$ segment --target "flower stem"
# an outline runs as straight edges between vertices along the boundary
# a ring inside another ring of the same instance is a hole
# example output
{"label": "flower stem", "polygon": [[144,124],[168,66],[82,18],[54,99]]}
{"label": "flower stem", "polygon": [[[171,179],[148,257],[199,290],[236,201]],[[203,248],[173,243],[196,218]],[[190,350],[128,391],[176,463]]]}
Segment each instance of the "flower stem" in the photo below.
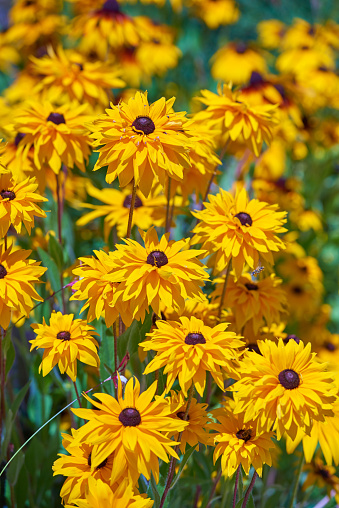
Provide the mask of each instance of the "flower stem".
{"label": "flower stem", "polygon": [[[159,508],[163,508],[164,504],[172,483],[175,471],[175,466],[177,459],[174,457],[172,457],[170,463],[165,488],[161,500]],[[186,406],[185,413],[182,420],[186,421],[193,396],[194,390],[194,384],[192,383],[188,394],[188,398]],[[179,444],[173,449],[176,453],[178,452],[182,435],[182,431],[178,437]]]}
{"label": "flower stem", "polygon": [[0,395],[1,399],[0,406],[0,443],[1,441],[3,428],[3,424],[5,417],[5,384],[6,378],[5,380],[6,361],[3,344],[5,338],[6,332],[2,327],[1,332],[0,355]]}
{"label": "flower stem", "polygon": [[236,474],[236,476],[234,488],[234,494],[233,499],[232,508],[235,508],[236,504],[237,494],[239,479],[240,474],[241,470],[241,465],[239,464]]}
{"label": "flower stem", "polygon": [[250,495],[255,483],[256,478],[258,475],[256,471],[255,471],[252,477],[252,479],[250,484],[246,492],[244,500],[242,504],[242,508],[246,508],[247,503]]}
{"label": "flower stem", "polygon": [[[58,237],[59,243],[62,247],[62,225],[63,203],[63,198],[61,198],[60,188],[59,175],[60,174],[56,174],[56,182],[57,204],[57,209],[58,231]],[[64,288],[61,293],[63,313],[65,314],[66,312],[66,305]],[[62,289],[64,285],[63,280],[63,268],[62,266],[60,273],[60,282]]]}
{"label": "flower stem", "polygon": [[79,393],[77,388],[76,381],[73,381],[73,384],[75,389],[76,395],[79,405],[80,409],[82,407]]}
{"label": "flower stem", "polygon": [[130,238],[131,234],[132,226],[133,212],[134,212],[136,193],[137,187],[134,182],[134,179],[133,182],[133,187],[131,201],[129,212],[128,223],[126,238]]}
{"label": "flower stem", "polygon": [[213,497],[215,493],[216,489],[221,477],[222,472],[220,468],[220,470],[217,476],[214,481],[213,484],[206,508],[210,508],[212,503]]}
{"label": "flower stem", "polygon": [[223,305],[226,292],[227,285],[230,271],[231,271],[231,260],[230,260],[227,266],[226,271],[224,285],[222,291],[222,295],[221,295],[219,308],[218,315],[218,320],[220,323],[221,318],[222,310]]}
{"label": "flower stem", "polygon": [[171,182],[172,180],[170,176],[168,178],[167,201],[166,216],[165,232],[168,233],[170,229],[171,220],[170,213],[170,205],[171,187]]}
{"label": "flower stem", "polygon": [[304,462],[304,455],[302,451],[301,453],[301,457],[299,461],[298,468],[295,476],[293,488],[292,492],[292,496],[289,504],[289,508],[293,508],[295,499],[296,499],[298,488],[300,476]]}
{"label": "flower stem", "polygon": [[[203,197],[203,202],[206,202],[214,179],[217,173],[218,169],[219,166],[216,166],[214,171],[212,174],[206,190],[204,198]],[[228,139],[225,144],[223,148],[220,153],[219,157],[221,161],[224,157],[228,147],[229,143],[229,139]]]}
{"label": "flower stem", "polygon": [[[117,344],[118,335],[117,334],[117,324],[115,320],[113,323],[113,332],[114,350],[114,370],[115,374],[117,372],[118,364]],[[113,385],[114,387],[114,383],[113,381]]]}

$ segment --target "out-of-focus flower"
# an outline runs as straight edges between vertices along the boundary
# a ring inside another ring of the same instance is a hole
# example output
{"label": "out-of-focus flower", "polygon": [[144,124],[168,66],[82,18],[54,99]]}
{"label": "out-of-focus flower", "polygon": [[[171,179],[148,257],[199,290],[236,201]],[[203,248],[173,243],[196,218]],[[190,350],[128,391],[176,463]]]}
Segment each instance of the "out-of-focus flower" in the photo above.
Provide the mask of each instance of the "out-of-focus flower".
{"label": "out-of-focus flower", "polygon": [[226,25],[235,23],[239,20],[240,13],[236,3],[232,0],[190,0],[187,5],[192,9],[194,14],[203,20],[210,29],[215,29],[222,25]]}
{"label": "out-of-focus flower", "polygon": [[275,49],[280,47],[285,31],[285,27],[284,23],[279,20],[275,19],[268,19],[270,20],[265,20],[258,23],[257,28],[259,36],[259,41],[264,48],[271,49]]}
{"label": "out-of-focus flower", "polygon": [[77,360],[83,363],[97,367],[101,363],[97,353],[98,343],[93,336],[98,334],[92,326],[88,325],[86,321],[79,319],[74,319],[74,314],[63,314],[60,312],[52,312],[50,319],[50,324],[48,325],[43,317],[43,324],[33,324],[31,325],[37,335],[36,339],[31,340],[31,351],[35,348],[44,350],[42,361],[39,367],[39,371],[45,376],[58,364],[61,374],[66,373],[75,383],[77,375]]}
{"label": "out-of-focus flower", "polygon": [[325,465],[318,455],[310,464],[304,467],[304,471],[308,473],[307,477],[303,484],[302,489],[305,490],[309,487],[313,487],[316,485],[321,488],[326,488],[328,496],[332,498],[334,492],[334,496],[337,504],[339,501],[339,477],[335,476],[336,471],[336,467]]}
{"label": "out-of-focus flower", "polygon": [[225,46],[220,48],[213,56],[211,60],[212,64],[211,72],[213,79],[220,80],[227,82],[231,82],[237,85],[247,83],[254,71],[264,74],[267,72],[267,68],[265,59],[259,52],[242,42],[235,43],[231,42]]}

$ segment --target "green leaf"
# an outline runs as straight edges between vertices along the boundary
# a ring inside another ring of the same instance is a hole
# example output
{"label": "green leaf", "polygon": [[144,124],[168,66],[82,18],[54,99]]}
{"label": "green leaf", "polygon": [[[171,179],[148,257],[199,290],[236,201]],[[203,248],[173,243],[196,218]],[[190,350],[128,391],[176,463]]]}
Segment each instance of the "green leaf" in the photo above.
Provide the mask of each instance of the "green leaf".
{"label": "green leaf", "polygon": [[186,451],[181,461],[180,462],[179,468],[177,473],[173,480],[172,484],[170,488],[172,489],[175,485],[179,479],[184,468],[187,462],[195,450],[196,446],[192,446]]}
{"label": "green leaf", "polygon": [[13,486],[16,484],[20,471],[23,465],[25,460],[25,456],[23,452],[19,452],[8,467],[6,475],[8,482]]}
{"label": "green leaf", "polygon": [[13,413],[11,409],[8,409],[6,416],[5,425],[4,430],[5,428],[5,433],[3,441],[1,447],[0,461],[2,460],[6,460],[7,449],[9,444],[12,431],[13,424],[14,422]]}
{"label": "green leaf", "polygon": [[150,311],[146,316],[144,323],[134,320],[131,325],[118,339],[118,353],[119,360],[120,362],[127,352],[127,350],[131,357],[138,349],[139,344],[145,339],[146,333],[148,333],[151,327],[152,319],[152,314]]}
{"label": "green leaf", "polygon": [[60,272],[63,269],[64,263],[63,249],[62,247],[56,238],[51,234],[50,234],[48,246],[48,251],[51,257],[54,261]]}
{"label": "green leaf", "polygon": [[[255,508],[254,500],[252,495],[251,493],[247,502],[246,507],[247,508]],[[242,505],[244,501],[245,497],[245,496],[237,502],[236,507],[237,508],[242,508]]]}
{"label": "green leaf", "polygon": [[[54,260],[42,249],[38,246],[37,250],[41,260],[44,266],[48,268],[46,275],[51,285],[53,291],[56,292],[61,289],[61,284],[59,271],[57,266]],[[61,305],[61,295],[62,294],[58,293],[58,300]]]}
{"label": "green leaf", "polygon": [[6,379],[10,370],[13,365],[15,358],[15,349],[11,338],[11,334],[9,332],[6,336],[6,344],[4,344],[4,349],[7,350],[3,353],[6,358],[6,366],[5,371]]}
{"label": "green leaf", "polygon": [[154,508],[159,508],[161,500],[157,487],[157,485],[153,476],[153,474],[151,475],[150,484],[151,490],[153,495],[154,503]]}
{"label": "green leaf", "polygon": [[15,419],[17,412],[29,388],[31,383],[31,381],[28,381],[25,385],[18,393],[11,407],[13,414],[13,419]]}

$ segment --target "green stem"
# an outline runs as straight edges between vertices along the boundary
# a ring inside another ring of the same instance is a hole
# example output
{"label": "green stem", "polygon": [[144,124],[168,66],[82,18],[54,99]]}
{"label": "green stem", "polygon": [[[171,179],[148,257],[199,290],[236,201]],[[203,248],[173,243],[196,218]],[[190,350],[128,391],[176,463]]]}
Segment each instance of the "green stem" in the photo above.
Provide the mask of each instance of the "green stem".
{"label": "green stem", "polygon": [[212,504],[213,497],[215,493],[216,489],[221,477],[222,472],[220,468],[220,470],[213,484],[206,508],[210,508]]}
{"label": "green stem", "polygon": [[134,212],[136,193],[137,187],[134,182],[134,179],[133,181],[133,187],[131,199],[131,203],[129,211],[128,224],[126,238],[130,238],[131,234],[132,226],[133,212]]}
{"label": "green stem", "polygon": [[225,279],[223,287],[222,294],[220,300],[220,302],[218,314],[218,320],[220,323],[221,318],[222,310],[225,296],[226,292],[227,285],[230,271],[231,271],[231,260],[230,260],[227,266],[226,270]]}
{"label": "green stem", "polygon": [[241,465],[239,464],[236,474],[236,476],[234,488],[234,492],[232,508],[235,508],[236,504],[237,494],[239,479],[240,474],[241,470]]}
{"label": "green stem", "polygon": [[[62,246],[62,226],[63,204],[63,197],[61,197],[60,189],[59,174],[56,174],[56,182],[57,204],[57,208],[58,230],[58,240],[60,245]],[[62,291],[62,302],[63,312],[65,315],[66,311],[66,308],[65,293],[63,289]],[[63,268],[62,266],[60,273],[60,284],[62,288],[64,284],[63,281]]]}
{"label": "green stem", "polygon": [[169,175],[168,180],[167,199],[166,218],[165,233],[169,232],[170,228],[171,221],[170,218],[170,205],[171,187],[171,178]]}
{"label": "green stem", "polygon": [[298,489],[299,481],[302,469],[304,462],[304,455],[302,450],[301,455],[301,457],[299,461],[297,471],[295,476],[291,499],[289,504],[289,508],[293,508],[295,499],[296,499]]}
{"label": "green stem", "polygon": [[73,381],[73,383],[75,390],[76,395],[79,405],[80,409],[82,407],[79,393],[77,388],[76,381]]}
{"label": "green stem", "polygon": [[[117,325],[116,321],[114,321],[113,326],[113,332],[114,350],[114,372],[117,372],[118,364],[117,344],[118,337],[117,332]],[[114,385],[114,380],[113,382],[113,387]],[[115,391],[115,388],[114,389]]]}

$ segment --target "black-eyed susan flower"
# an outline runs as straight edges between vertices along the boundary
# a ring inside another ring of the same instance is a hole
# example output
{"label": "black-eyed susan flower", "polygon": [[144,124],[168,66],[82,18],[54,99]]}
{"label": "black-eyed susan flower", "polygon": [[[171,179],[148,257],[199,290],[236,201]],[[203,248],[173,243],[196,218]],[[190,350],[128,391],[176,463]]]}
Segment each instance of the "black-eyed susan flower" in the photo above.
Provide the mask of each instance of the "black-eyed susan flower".
{"label": "black-eyed susan flower", "polygon": [[31,351],[35,348],[44,350],[42,361],[39,367],[39,371],[45,376],[58,364],[61,374],[65,373],[75,382],[77,375],[77,361],[96,367],[101,363],[97,353],[98,344],[94,337],[97,333],[93,327],[88,325],[86,321],[79,319],[74,319],[74,314],[63,314],[60,312],[52,312],[50,319],[50,324],[48,325],[43,317],[43,324],[33,324],[31,325],[37,335],[36,339],[31,340]]}
{"label": "black-eyed susan flower", "polygon": [[138,187],[145,197],[149,195],[154,183],[158,181],[164,186],[169,176],[177,180],[182,180],[184,169],[190,167],[189,152],[192,142],[185,131],[186,118],[184,112],[176,113],[172,111],[175,98],[166,101],[163,97],[149,106],[146,93],[137,92],[127,103],[122,102],[117,106],[111,105],[111,109],[107,109],[106,113],[93,122],[92,127],[95,147],[102,146],[99,150],[99,157],[94,170],[107,166],[106,182],[111,183],[118,177],[120,186],[124,187],[132,182]]}
{"label": "black-eyed susan flower", "polygon": [[57,107],[48,102],[32,102],[27,105],[22,107],[21,113],[16,117],[16,123],[15,127],[16,131],[25,135],[18,150],[29,150],[33,145],[34,149],[34,161],[35,165],[39,170],[45,162],[58,174],[63,163],[68,168],[72,168],[75,164],[80,170],[85,171],[85,161],[87,161],[90,151],[89,146],[91,142],[84,124],[90,118],[84,114],[88,105],[74,107],[69,104]]}
{"label": "black-eyed susan flower", "polygon": [[112,282],[109,275],[112,273],[115,267],[115,255],[111,252],[107,253],[103,251],[94,251],[95,256],[80,258],[81,265],[73,270],[73,274],[80,279],[71,286],[74,293],[70,300],[86,301],[80,312],[88,308],[87,320],[90,322],[103,316],[107,327],[110,327],[120,315],[124,323],[129,327],[133,319],[132,312],[128,303],[122,301],[122,291],[119,286],[119,282]]}
{"label": "black-eyed susan flower", "polygon": [[316,360],[315,353],[311,353],[311,347],[310,343],[305,346],[302,341],[289,340],[285,346],[281,338],[277,344],[268,340],[258,342],[261,356],[254,352],[247,352],[238,370],[240,379],[231,388],[237,392],[236,396],[240,403],[237,408],[238,413],[244,412],[245,421],[257,418],[261,429],[270,429],[272,424],[279,441],[285,432],[293,441],[296,437],[299,428],[310,434],[314,420],[324,422],[326,416],[333,415],[332,407],[335,400],[335,388],[332,374],[325,370],[327,365]]}
{"label": "black-eyed susan flower", "polygon": [[124,87],[124,82],[119,78],[120,72],[111,62],[89,61],[81,54],[73,50],[64,50],[60,45],[56,52],[50,47],[47,55],[41,58],[31,57],[33,64],[32,71],[40,76],[40,80],[36,87],[36,91],[45,93],[46,97],[53,103],[54,101],[63,102],[74,101],[81,104],[86,103],[96,106],[99,104],[103,107],[107,106],[111,97],[111,89]]}
{"label": "black-eyed susan flower", "polygon": [[[112,188],[107,188],[100,190],[89,184],[87,187],[87,191],[90,196],[95,198],[105,204],[99,205],[84,204],[83,207],[94,210],[86,214],[77,221],[77,226],[83,226],[97,218],[104,216],[104,238],[106,242],[113,227],[116,226],[117,234],[120,238],[125,236],[132,199],[131,191],[126,187],[120,191]],[[153,226],[165,226],[166,218],[166,207],[167,201],[165,196],[161,192],[160,186],[156,186],[146,200],[140,192],[137,191],[134,206],[134,210],[132,220],[132,227],[135,225],[139,228],[146,230]]]}
{"label": "black-eyed susan flower", "polygon": [[267,68],[265,58],[261,55],[259,51],[255,50],[245,43],[241,42],[235,43],[232,42],[221,48],[212,56],[211,63],[212,63],[211,72],[213,79],[220,80],[226,82],[231,82],[235,84],[243,84],[248,82],[251,76],[254,71],[263,74],[267,73]]}
{"label": "black-eyed susan flower", "polygon": [[219,422],[210,424],[211,428],[216,431],[216,434],[212,434],[215,446],[213,458],[214,464],[221,455],[221,468],[223,476],[227,477],[232,476],[239,466],[242,466],[247,476],[252,465],[258,474],[262,476],[262,468],[264,464],[272,465],[271,449],[274,449],[275,445],[271,438],[275,435],[272,431],[262,429],[257,426],[257,422],[253,420],[244,421],[244,413],[235,414],[236,403],[228,399],[221,408],[212,411],[212,415]]}
{"label": "black-eyed susan flower", "polygon": [[191,0],[187,3],[193,10],[194,14],[203,20],[210,29],[215,29],[222,25],[226,25],[236,23],[239,18],[240,13],[236,3],[232,0]]}
{"label": "black-eyed susan flower", "polygon": [[219,130],[224,144],[229,138],[232,142],[237,141],[241,141],[258,157],[264,141],[269,145],[272,139],[272,130],[279,121],[275,118],[276,112],[276,106],[270,104],[253,106],[249,104],[239,96],[240,92],[232,92],[231,87],[226,85],[218,86],[218,93],[216,94],[208,90],[201,90],[202,97],[196,98],[201,102],[208,107],[196,115],[196,120],[206,124],[212,128]]}
{"label": "black-eyed susan flower", "polygon": [[246,264],[253,270],[258,267],[260,258],[270,265],[274,264],[272,253],[285,248],[284,243],[276,234],[287,231],[283,226],[286,221],[286,212],[279,212],[277,205],[270,205],[255,199],[249,200],[246,189],[238,190],[235,197],[227,191],[222,190],[215,196],[209,194],[209,202],[204,203],[205,209],[192,214],[200,221],[193,230],[194,234],[193,243],[203,243],[203,248],[214,254],[211,263],[215,263],[215,271],[220,272],[225,269],[231,259],[236,278],[239,278]]}
{"label": "black-eyed susan flower", "polygon": [[33,300],[38,301],[43,301],[34,288],[34,283],[38,283],[40,278],[47,269],[40,266],[40,263],[33,260],[27,259],[31,252],[30,250],[23,250],[10,246],[6,251],[4,243],[0,244],[0,325],[6,330],[11,320],[11,315],[13,311],[18,311],[21,316],[29,317],[29,314],[34,304]]}
{"label": "black-eyed susan flower", "polygon": [[[207,445],[209,442],[209,434],[208,423],[210,420],[206,410],[208,405],[203,403],[198,403],[197,399],[193,397],[190,404],[187,416],[187,420],[189,424],[182,433],[180,443],[180,449],[182,453],[185,453],[186,445],[196,446],[197,451],[199,448],[199,444]],[[187,401],[182,392],[176,393],[175,391],[171,391],[169,401],[172,411],[172,417],[176,419],[183,419],[187,405]],[[175,432],[172,437],[177,441],[179,434]]]}
{"label": "black-eyed susan flower", "polygon": [[20,235],[23,223],[29,235],[33,226],[34,228],[34,217],[46,217],[46,213],[41,209],[38,203],[48,201],[47,199],[35,192],[39,188],[35,178],[27,178],[23,180],[18,180],[9,172],[0,173],[0,238],[4,238],[11,224]]}
{"label": "black-eyed susan flower", "polygon": [[336,474],[336,467],[326,465],[321,459],[319,455],[309,464],[305,465],[304,471],[308,473],[306,478],[302,486],[302,489],[305,490],[310,487],[314,487],[316,485],[320,488],[326,488],[329,498],[335,497],[336,505],[339,501],[339,478]]}
{"label": "black-eyed susan flower", "polygon": [[120,485],[113,491],[111,487],[106,483],[99,479],[90,478],[88,482],[88,488],[85,499],[77,499],[73,500],[72,505],[66,505],[66,508],[72,508],[72,506],[76,506],[80,508],[152,508],[154,501],[142,495],[135,494],[131,485],[127,480],[122,481]]}
{"label": "black-eyed susan flower", "polygon": [[[223,307],[231,309],[235,318],[236,326],[239,331],[246,325],[252,329],[254,334],[258,333],[259,328],[266,324],[270,327],[273,323],[279,324],[287,310],[287,300],[285,292],[281,287],[282,281],[274,274],[259,280],[253,280],[250,274],[244,273],[237,281],[231,276],[228,282],[227,289],[223,303]],[[220,299],[224,282],[224,278],[215,279],[217,286],[211,296],[217,303]]]}
{"label": "black-eyed susan flower", "polygon": [[224,391],[224,374],[232,375],[237,364],[235,362],[239,356],[239,348],[244,344],[234,332],[226,331],[228,324],[223,323],[213,327],[206,326],[204,322],[194,317],[188,318],[184,316],[178,321],[157,321],[157,327],[148,335],[150,339],[140,343],[141,347],[147,351],[151,350],[157,353],[155,357],[147,366],[143,373],[147,374],[164,367],[164,372],[167,376],[166,389],[170,390],[174,382],[178,378],[180,387],[185,396],[193,383],[199,395],[203,396],[206,382],[206,372],[209,371],[220,389]]}
{"label": "black-eyed susan flower", "polygon": [[257,25],[257,32],[258,30],[260,44],[265,48],[270,49],[275,49],[279,47],[284,36],[285,32],[286,25],[282,21],[275,19],[270,19],[261,21]]}
{"label": "black-eyed susan flower", "polygon": [[170,406],[164,396],[159,396],[152,402],[157,389],[157,382],[153,383],[147,390],[140,394],[140,382],[135,378],[131,378],[126,384],[123,398],[121,381],[119,376],[117,399],[107,394],[100,393],[94,394],[98,401],[86,397],[95,407],[95,409],[71,409],[76,415],[89,421],[78,430],[77,441],[82,442],[90,442],[93,446],[91,460],[92,467],[95,468],[113,453],[115,458],[111,476],[112,483],[118,480],[121,476],[122,472],[128,469],[128,478],[134,486],[141,474],[149,480],[152,472],[157,483],[159,478],[159,459],[169,463],[168,455],[177,458],[177,454],[172,448],[178,443],[167,438],[167,433],[172,431],[181,432],[189,423],[180,419],[174,419],[169,416],[171,412]]}
{"label": "black-eyed susan flower", "polygon": [[145,312],[151,307],[156,314],[160,315],[161,310],[160,305],[161,303],[179,312],[184,309],[185,300],[194,298],[202,300],[203,296],[201,287],[209,277],[203,265],[198,258],[204,251],[188,249],[189,238],[178,241],[169,240],[169,234],[162,235],[160,241],[154,227],[146,232],[140,231],[145,247],[130,239],[124,239],[126,245],[116,245],[117,249],[113,254],[114,258],[115,268],[108,277],[113,282],[121,282],[121,288],[123,292],[122,301],[130,303],[134,318],[138,320],[144,320]]}
{"label": "black-eyed susan flower", "polygon": [[91,453],[93,446],[85,443],[75,444],[75,438],[77,431],[71,428],[71,434],[62,434],[63,439],[62,443],[69,455],[59,454],[59,458],[53,463],[53,475],[62,475],[66,478],[62,486],[60,493],[63,504],[73,501],[73,499],[84,498],[89,478],[99,479],[108,484],[110,483],[110,477],[114,462],[114,454],[110,455],[100,464],[93,469],[91,459]]}

